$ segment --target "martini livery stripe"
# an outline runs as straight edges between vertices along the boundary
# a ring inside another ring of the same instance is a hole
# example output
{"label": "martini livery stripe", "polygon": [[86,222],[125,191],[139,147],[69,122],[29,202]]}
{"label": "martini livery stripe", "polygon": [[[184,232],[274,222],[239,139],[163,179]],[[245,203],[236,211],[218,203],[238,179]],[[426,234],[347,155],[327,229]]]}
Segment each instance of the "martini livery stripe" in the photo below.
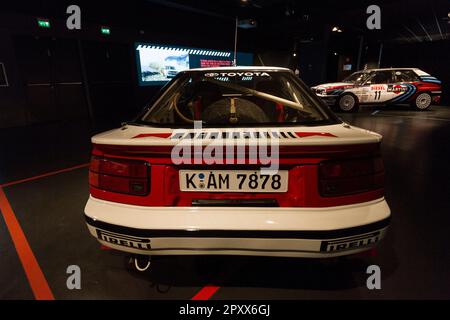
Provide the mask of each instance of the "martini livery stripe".
{"label": "martini livery stripe", "polygon": [[426,82],[441,84],[441,81],[436,78],[437,77],[429,76],[422,76],[420,77],[421,81]]}
{"label": "martini livery stripe", "polygon": [[404,91],[404,93],[399,95],[399,96],[392,99],[388,102],[401,102],[405,101],[411,97],[417,90],[415,86],[411,84],[405,84],[407,87],[406,91]]}

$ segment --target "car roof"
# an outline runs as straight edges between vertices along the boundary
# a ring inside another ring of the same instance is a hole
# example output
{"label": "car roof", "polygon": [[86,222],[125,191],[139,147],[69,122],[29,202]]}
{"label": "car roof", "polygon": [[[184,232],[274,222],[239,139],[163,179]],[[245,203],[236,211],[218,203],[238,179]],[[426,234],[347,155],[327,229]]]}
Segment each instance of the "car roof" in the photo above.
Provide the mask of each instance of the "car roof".
{"label": "car roof", "polygon": [[185,70],[186,71],[213,71],[232,70],[249,70],[268,71],[273,70],[288,71],[292,71],[289,69],[284,67],[266,66],[229,66],[225,67],[221,67],[201,68],[196,68]]}
{"label": "car roof", "polygon": [[430,74],[421,70],[422,69],[416,68],[406,68],[404,67],[396,68],[390,67],[392,68],[379,68],[369,69],[357,71],[358,72],[366,72],[383,71],[402,70],[409,70],[413,71],[416,75],[421,76],[429,76]]}
{"label": "car roof", "polygon": [[372,71],[381,71],[398,70],[408,70],[421,71],[420,69],[416,68],[411,68],[401,67],[397,68],[392,67],[388,68],[372,68],[364,70],[356,71],[358,72],[362,72],[367,71],[365,72]]}

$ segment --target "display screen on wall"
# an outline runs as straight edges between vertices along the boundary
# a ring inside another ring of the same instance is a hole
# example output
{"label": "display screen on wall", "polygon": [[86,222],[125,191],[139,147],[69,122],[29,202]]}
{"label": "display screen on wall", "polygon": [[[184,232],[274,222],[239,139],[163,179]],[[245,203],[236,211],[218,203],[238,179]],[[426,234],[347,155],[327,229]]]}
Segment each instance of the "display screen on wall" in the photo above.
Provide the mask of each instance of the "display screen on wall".
{"label": "display screen on wall", "polygon": [[[135,45],[139,83],[141,85],[162,85],[173,78],[179,72],[191,68],[203,68],[210,67],[231,66],[233,61],[233,53],[230,51],[225,51],[205,49],[192,48],[173,46],[166,46],[142,43],[136,43]],[[253,65],[253,54],[249,53],[237,52],[237,64],[242,66]]]}
{"label": "display screen on wall", "polygon": [[346,71],[351,71],[352,69],[352,64],[344,64],[343,66],[343,70]]}

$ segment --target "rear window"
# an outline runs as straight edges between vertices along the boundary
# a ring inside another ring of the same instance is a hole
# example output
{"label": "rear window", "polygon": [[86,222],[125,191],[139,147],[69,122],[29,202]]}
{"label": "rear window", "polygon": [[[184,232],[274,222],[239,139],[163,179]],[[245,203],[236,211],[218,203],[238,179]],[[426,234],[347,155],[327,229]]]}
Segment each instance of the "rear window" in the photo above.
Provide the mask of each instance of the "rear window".
{"label": "rear window", "polygon": [[158,126],[191,127],[194,121],[201,121],[204,127],[213,127],[278,125],[319,125],[339,122],[336,118],[307,87],[290,72],[284,71],[267,71],[243,70],[217,71],[213,72],[206,71],[189,71],[180,73],[166,88],[156,100],[140,118],[139,122]]}

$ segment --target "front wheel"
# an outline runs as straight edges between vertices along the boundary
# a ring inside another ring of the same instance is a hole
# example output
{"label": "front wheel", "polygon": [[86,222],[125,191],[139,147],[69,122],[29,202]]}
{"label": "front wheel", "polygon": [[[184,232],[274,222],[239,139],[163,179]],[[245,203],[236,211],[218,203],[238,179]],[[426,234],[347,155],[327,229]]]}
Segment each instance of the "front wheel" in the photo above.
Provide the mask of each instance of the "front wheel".
{"label": "front wheel", "polygon": [[359,105],[356,96],[355,96],[351,94],[343,94],[339,99],[337,104],[340,110],[344,112],[354,112],[358,111],[359,107]]}
{"label": "front wheel", "polygon": [[427,109],[430,107],[432,100],[432,98],[430,94],[426,93],[422,93],[418,95],[417,95],[412,104],[415,109],[422,111]]}

